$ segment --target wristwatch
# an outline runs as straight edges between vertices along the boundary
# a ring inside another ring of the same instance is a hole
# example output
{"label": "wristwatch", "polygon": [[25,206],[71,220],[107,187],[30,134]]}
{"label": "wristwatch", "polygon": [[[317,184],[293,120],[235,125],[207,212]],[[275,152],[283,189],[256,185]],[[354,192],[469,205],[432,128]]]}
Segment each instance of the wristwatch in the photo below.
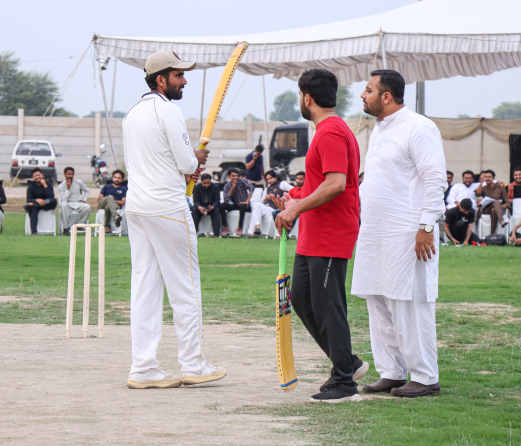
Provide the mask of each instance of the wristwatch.
{"label": "wristwatch", "polygon": [[434,228],[435,227],[431,225],[421,224],[420,225],[420,230],[424,230],[426,233],[430,233],[433,232]]}

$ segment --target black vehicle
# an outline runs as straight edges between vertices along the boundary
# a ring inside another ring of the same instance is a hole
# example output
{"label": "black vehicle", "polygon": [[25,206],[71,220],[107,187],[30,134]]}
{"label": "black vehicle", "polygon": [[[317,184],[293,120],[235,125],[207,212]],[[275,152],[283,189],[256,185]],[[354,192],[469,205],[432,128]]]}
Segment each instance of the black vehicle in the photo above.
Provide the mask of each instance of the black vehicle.
{"label": "black vehicle", "polygon": [[283,171],[288,172],[290,179],[294,180],[296,173],[305,170],[305,158],[315,129],[307,122],[302,123],[288,124],[276,127],[273,134],[270,145],[270,167],[274,169],[282,177],[286,176]]}

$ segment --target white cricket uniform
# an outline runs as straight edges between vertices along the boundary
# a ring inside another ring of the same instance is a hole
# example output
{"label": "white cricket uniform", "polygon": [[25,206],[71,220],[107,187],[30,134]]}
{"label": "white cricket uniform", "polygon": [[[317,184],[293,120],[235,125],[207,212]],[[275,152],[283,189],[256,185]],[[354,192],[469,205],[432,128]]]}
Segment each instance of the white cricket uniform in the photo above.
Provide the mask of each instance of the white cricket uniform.
{"label": "white cricket uniform", "polygon": [[[365,175],[360,191],[362,206],[361,225],[356,252],[351,293],[367,300],[372,350],[376,369],[384,379],[405,379],[409,371],[412,380],[427,385],[437,383],[439,379],[437,360],[435,313],[435,303],[438,292],[439,230],[436,221],[445,213],[444,192],[447,188],[445,160],[440,132],[432,121],[404,107],[395,113],[377,122],[371,137],[365,163]],[[436,255],[427,262],[417,260],[415,252],[415,239],[421,223],[434,226]]]}
{"label": "white cricket uniform", "polygon": [[182,372],[200,373],[207,362],[202,353],[202,321],[200,275],[198,261],[196,232],[185,196],[186,186],[184,174],[194,174],[198,164],[190,143],[184,117],[180,108],[158,93],[147,93],[127,114],[123,122],[123,137],[125,161],[129,179],[126,206],[132,262],[131,295],[131,325],[133,362],[130,373],[142,373],[159,368],[156,353],[161,338],[163,321],[163,294],[166,286],[170,304],[174,311],[174,321],[178,342],[178,358]]}
{"label": "white cricket uniform", "polygon": [[[91,207],[86,203],[88,199],[90,192],[86,185],[81,180],[73,178],[70,189],[67,188],[67,182],[63,181],[58,185],[59,203],[59,219],[62,229],[71,228],[72,224],[78,223],[83,224],[87,223],[91,213]],[[73,222],[72,218],[73,210],[76,211],[77,217]],[[85,201],[85,203],[81,203],[80,201]]]}

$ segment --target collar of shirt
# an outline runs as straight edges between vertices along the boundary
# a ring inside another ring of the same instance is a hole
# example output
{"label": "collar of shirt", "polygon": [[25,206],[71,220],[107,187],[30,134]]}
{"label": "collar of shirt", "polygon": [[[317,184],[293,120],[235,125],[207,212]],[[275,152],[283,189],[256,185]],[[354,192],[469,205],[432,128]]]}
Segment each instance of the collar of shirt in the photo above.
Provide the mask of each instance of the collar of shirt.
{"label": "collar of shirt", "polygon": [[377,124],[379,128],[380,126],[383,128],[393,121],[398,117],[399,117],[403,114],[408,110],[408,106],[403,106],[403,107],[394,113],[388,116],[387,116],[382,120],[376,119],[376,124]]}
{"label": "collar of shirt", "polygon": [[142,95],[141,100],[155,99],[157,95],[159,97],[164,101],[167,102],[169,102],[167,98],[163,95],[157,92],[149,92]]}

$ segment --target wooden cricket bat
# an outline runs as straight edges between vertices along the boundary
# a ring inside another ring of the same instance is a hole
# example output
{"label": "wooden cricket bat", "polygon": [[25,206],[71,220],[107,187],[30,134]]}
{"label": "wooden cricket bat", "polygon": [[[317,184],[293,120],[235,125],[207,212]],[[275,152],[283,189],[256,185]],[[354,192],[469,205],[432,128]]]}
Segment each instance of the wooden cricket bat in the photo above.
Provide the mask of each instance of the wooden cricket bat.
{"label": "wooden cricket bat", "polygon": [[292,390],[299,384],[296,375],[292,347],[291,307],[290,275],[286,273],[287,233],[285,228],[283,228],[280,240],[279,265],[279,274],[276,280],[276,333],[277,355],[277,366],[280,384],[283,390]]}
{"label": "wooden cricket bat", "polygon": [[[206,149],[207,144],[210,142],[217,119],[228,89],[237,67],[247,49],[249,44],[246,42],[241,42],[236,47],[229,59],[226,65],[213,98],[200,138],[198,149]],[[187,186],[186,195],[191,197],[195,183],[192,178]]]}

